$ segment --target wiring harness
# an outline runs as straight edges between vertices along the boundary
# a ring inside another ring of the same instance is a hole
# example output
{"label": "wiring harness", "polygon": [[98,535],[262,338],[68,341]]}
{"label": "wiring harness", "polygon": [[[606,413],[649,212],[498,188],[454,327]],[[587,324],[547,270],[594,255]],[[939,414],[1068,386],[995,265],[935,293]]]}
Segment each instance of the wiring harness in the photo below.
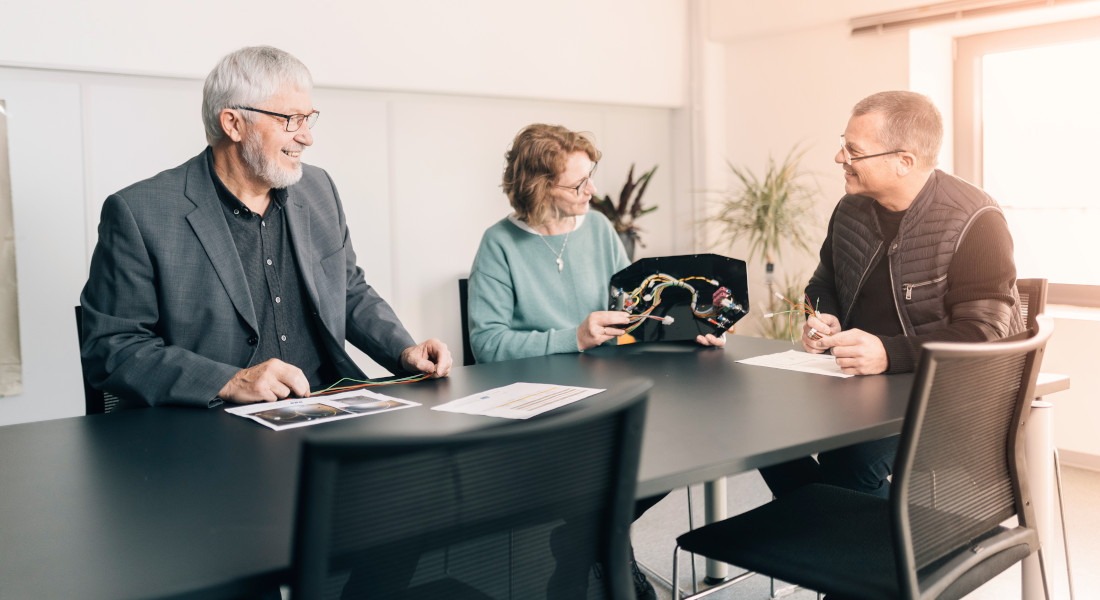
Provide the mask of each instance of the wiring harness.
{"label": "wiring harness", "polygon": [[[809,317],[818,317],[817,309],[810,302],[809,296],[804,294],[802,299],[796,303],[788,299],[778,292],[774,292],[775,296],[789,305],[791,308],[785,311],[771,312],[764,314],[764,318],[773,318],[780,315],[787,315],[789,322],[789,329],[791,332],[791,341],[795,343],[795,316],[799,314]],[[808,335],[813,341],[829,334],[826,332],[820,332],[812,327]]]}
{"label": "wiring harness", "polygon": [[[663,273],[655,273],[645,278],[638,287],[630,291],[620,289],[612,290],[612,295],[619,303],[618,309],[627,312],[630,323],[626,329],[628,334],[635,330],[647,319],[657,320],[667,326],[675,321],[671,315],[661,316],[652,314],[662,304],[662,294],[671,289],[681,289],[691,294],[690,307],[691,313],[697,318],[704,320],[723,331],[728,330],[745,311],[743,307],[734,301],[729,289],[723,286],[716,280],[698,275],[679,278]],[[709,296],[710,304],[700,304],[698,284],[692,285],[691,281],[701,281],[717,289]]]}
{"label": "wiring harness", "polygon": [[416,375],[400,378],[381,381],[371,380],[359,380],[348,378],[344,378],[339,380],[335,383],[328,387],[315,392],[310,393],[311,396],[316,396],[354,390],[363,388],[416,382],[425,380],[431,376],[428,372]]}

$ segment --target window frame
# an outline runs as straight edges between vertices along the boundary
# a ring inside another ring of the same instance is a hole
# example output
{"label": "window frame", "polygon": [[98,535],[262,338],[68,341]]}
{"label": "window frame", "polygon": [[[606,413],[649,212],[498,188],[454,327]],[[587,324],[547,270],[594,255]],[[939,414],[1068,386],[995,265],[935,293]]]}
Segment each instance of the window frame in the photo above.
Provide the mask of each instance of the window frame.
{"label": "window frame", "polygon": [[[982,104],[982,57],[988,54],[1100,39],[1100,16],[1083,19],[1010,29],[955,38],[954,45],[953,103],[955,174],[979,186],[983,186],[983,164],[982,131],[980,115]],[[1100,308],[1100,286],[1094,285],[1059,283],[1051,282],[1048,289],[1048,303]]]}

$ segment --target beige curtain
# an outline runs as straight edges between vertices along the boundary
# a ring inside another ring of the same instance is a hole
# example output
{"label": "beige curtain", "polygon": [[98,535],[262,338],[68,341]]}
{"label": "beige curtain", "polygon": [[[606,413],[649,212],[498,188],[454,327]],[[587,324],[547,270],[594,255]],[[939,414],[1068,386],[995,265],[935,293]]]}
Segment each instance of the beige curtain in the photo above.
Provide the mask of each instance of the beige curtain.
{"label": "beige curtain", "polygon": [[0,100],[0,396],[9,396],[22,394],[22,364],[20,347],[15,245],[7,130],[7,113],[5,101]]}

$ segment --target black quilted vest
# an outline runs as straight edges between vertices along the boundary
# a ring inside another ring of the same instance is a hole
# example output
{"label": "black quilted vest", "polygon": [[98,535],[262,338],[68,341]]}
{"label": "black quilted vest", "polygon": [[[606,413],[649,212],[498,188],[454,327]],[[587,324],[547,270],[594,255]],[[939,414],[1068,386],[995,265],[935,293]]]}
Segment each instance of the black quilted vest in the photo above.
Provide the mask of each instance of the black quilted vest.
{"label": "black quilted vest", "polygon": [[[936,169],[904,216],[895,239],[886,250],[894,300],[905,335],[921,335],[945,326],[950,322],[943,299],[949,287],[948,270],[953,256],[968,229],[978,216],[987,211],[1001,212],[1000,205],[981,189]],[[848,195],[840,200],[834,219],[833,246],[834,274],[842,328],[850,327],[851,309],[860,289],[884,244],[871,197]],[[1024,328],[1017,314],[1011,329],[1019,331]]]}

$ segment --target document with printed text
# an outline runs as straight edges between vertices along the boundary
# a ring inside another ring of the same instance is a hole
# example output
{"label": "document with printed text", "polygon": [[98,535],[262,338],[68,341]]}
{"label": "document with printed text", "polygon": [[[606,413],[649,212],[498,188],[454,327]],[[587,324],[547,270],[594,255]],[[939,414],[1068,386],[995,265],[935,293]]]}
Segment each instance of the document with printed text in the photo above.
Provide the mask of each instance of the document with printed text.
{"label": "document with printed text", "polygon": [[432,408],[432,410],[517,419],[526,419],[577,401],[603,391],[598,389],[549,384],[538,384],[521,382],[464,397]]}
{"label": "document with printed text", "polygon": [[759,356],[740,360],[736,362],[745,364],[769,367],[845,378],[853,375],[842,373],[833,356],[826,354],[813,354],[793,350],[789,350],[785,352]]}
{"label": "document with printed text", "polygon": [[289,399],[268,403],[264,402],[226,408],[227,412],[253,420],[271,429],[278,430],[308,426],[329,421],[352,418],[418,406],[419,403],[392,397],[365,390],[354,390],[346,392],[318,397]]}

